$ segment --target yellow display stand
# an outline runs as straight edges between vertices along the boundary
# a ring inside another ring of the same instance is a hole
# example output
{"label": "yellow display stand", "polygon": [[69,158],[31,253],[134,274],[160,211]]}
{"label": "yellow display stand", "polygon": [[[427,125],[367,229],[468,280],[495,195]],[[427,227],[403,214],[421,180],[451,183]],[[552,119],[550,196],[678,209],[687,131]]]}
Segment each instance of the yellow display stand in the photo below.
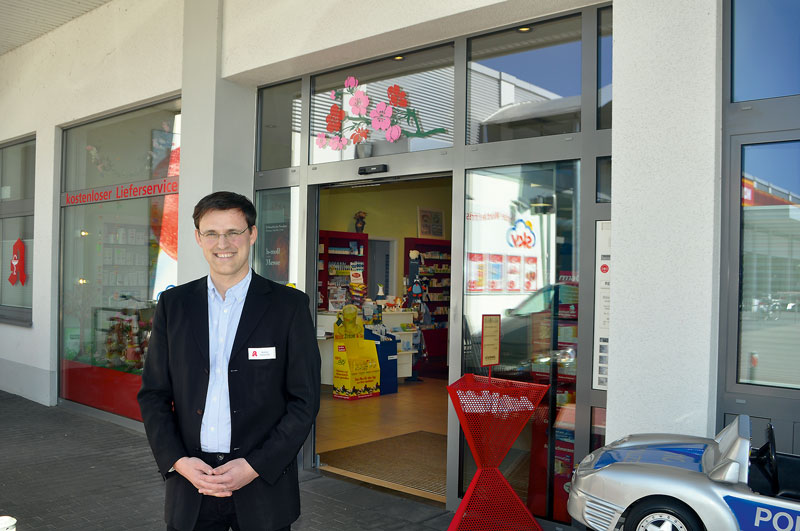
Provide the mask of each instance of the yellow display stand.
{"label": "yellow display stand", "polygon": [[358,307],[351,305],[346,305],[337,315],[337,320],[334,327],[333,378],[333,398],[352,400],[380,395],[380,368],[375,342],[363,339],[363,322],[359,315]]}

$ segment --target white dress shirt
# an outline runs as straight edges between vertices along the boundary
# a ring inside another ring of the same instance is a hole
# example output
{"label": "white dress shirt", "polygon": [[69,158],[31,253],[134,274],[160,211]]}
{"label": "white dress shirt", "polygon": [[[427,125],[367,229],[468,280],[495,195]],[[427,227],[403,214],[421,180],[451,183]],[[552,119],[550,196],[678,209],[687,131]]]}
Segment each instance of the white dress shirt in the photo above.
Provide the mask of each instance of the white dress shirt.
{"label": "white dress shirt", "polygon": [[238,283],[227,290],[223,299],[209,276],[207,281],[208,287],[209,353],[209,383],[201,427],[200,439],[202,452],[211,452],[229,453],[231,440],[231,420],[228,378],[228,366],[234,339],[237,331],[245,300],[253,272],[249,270],[247,276]]}

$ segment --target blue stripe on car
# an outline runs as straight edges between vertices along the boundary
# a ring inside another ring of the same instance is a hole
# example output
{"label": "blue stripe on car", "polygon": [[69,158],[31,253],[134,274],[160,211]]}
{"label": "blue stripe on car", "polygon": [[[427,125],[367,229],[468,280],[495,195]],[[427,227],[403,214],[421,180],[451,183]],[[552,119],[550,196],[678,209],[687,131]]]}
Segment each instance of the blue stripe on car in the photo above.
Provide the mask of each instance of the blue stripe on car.
{"label": "blue stripe on car", "polygon": [[698,472],[702,472],[702,457],[707,445],[703,444],[683,444],[675,445],[643,446],[608,450],[601,455],[594,465],[593,469],[599,469],[614,463],[636,463],[655,464],[685,469]]}

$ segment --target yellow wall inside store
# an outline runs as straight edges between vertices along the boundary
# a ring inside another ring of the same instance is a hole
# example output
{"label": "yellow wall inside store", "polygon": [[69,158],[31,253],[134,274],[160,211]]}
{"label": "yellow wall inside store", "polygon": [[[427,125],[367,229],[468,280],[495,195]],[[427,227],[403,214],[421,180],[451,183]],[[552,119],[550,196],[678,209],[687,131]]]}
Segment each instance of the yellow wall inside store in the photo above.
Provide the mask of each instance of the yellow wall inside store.
{"label": "yellow wall inside store", "polygon": [[451,236],[452,198],[452,179],[448,177],[432,179],[383,184],[379,186],[355,188],[346,187],[322,189],[320,193],[319,226],[321,230],[329,230],[355,232],[355,222],[353,215],[360,210],[367,212],[365,231],[370,238],[393,239],[397,240],[397,265],[396,292],[392,295],[402,295],[403,284],[404,248],[404,237],[417,237],[417,207],[442,210],[445,218],[445,238],[449,240]]}

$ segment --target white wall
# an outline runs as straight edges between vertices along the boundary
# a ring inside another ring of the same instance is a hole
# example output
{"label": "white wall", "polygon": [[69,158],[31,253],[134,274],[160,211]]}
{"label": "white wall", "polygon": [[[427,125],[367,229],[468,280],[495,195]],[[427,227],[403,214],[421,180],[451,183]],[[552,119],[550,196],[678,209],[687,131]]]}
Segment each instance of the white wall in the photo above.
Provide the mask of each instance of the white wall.
{"label": "white wall", "polygon": [[334,2],[299,2],[291,0],[225,0],[223,8],[223,51],[222,76],[242,83],[260,85],[379,56],[539,17],[575,9],[599,2],[583,0],[443,0],[432,2],[428,0],[358,0],[346,3]]}
{"label": "white wall", "polygon": [[46,404],[55,404],[57,398],[58,260],[61,127],[65,125],[178,93],[181,85],[182,2],[175,0],[115,0],[43,36],[0,57],[0,142],[33,133],[37,135],[33,273],[35,277],[33,299],[33,328],[26,328],[0,324],[0,389]]}
{"label": "white wall", "polygon": [[614,280],[612,287],[611,326],[612,349],[609,370],[607,441],[634,432],[677,432],[708,436],[714,432],[718,327],[721,110],[721,0],[675,0],[671,2],[620,0],[614,2],[613,126],[612,237]]}

